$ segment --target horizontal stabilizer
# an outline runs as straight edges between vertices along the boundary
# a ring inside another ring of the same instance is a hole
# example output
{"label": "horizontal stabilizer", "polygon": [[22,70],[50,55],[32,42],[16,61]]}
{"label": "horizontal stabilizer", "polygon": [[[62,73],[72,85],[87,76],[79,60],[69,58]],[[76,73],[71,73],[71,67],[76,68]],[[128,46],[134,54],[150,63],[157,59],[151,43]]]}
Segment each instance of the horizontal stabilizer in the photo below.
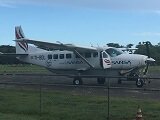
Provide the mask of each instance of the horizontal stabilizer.
{"label": "horizontal stabilizer", "polygon": [[0,51],[0,56],[4,56],[13,57],[17,57],[24,56],[28,56],[28,54],[21,54],[9,53],[1,53]]}

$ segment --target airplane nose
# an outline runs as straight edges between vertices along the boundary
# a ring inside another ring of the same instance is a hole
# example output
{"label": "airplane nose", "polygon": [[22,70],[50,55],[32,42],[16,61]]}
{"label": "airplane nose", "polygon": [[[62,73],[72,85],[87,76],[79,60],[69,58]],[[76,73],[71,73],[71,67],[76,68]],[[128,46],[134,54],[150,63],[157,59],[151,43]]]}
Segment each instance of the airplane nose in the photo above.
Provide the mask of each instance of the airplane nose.
{"label": "airplane nose", "polygon": [[156,61],[152,58],[147,58],[147,61],[151,62],[155,62]]}
{"label": "airplane nose", "polygon": [[145,61],[146,64],[149,64],[155,62],[155,59],[151,58],[149,58],[147,57]]}

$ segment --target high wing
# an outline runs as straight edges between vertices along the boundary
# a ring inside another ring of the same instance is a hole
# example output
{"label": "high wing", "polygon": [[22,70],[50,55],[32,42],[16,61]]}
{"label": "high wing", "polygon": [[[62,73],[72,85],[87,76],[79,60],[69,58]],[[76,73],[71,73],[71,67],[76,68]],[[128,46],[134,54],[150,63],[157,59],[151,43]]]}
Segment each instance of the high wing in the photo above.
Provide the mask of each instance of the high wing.
{"label": "high wing", "polygon": [[64,44],[60,43],[60,44],[55,43],[51,43],[47,42],[39,41],[28,39],[17,39],[19,40],[14,40],[18,42],[24,40],[22,41],[26,42],[30,44],[33,44],[37,46],[42,46],[46,48],[49,48],[53,50],[63,50],[72,51],[80,57],[84,62],[90,66],[90,68],[94,68],[94,67],[93,65],[89,63],[90,62],[79,53],[90,52],[95,52],[104,50],[101,48],[87,47],[88,48],[84,47],[81,47],[70,44]]}
{"label": "high wing", "polygon": [[133,50],[137,50],[139,48],[117,48],[119,49],[123,51],[123,50],[126,51]]}
{"label": "high wing", "polygon": [[135,51],[139,48],[117,48],[120,50],[124,52],[134,53],[134,51]]}
{"label": "high wing", "polygon": [[24,40],[22,41],[26,42],[30,44],[34,44],[36,46],[41,46],[52,49],[53,50],[62,50],[75,51],[75,50],[81,53],[82,51],[82,53],[85,52],[96,52],[97,50],[101,51],[99,50],[103,50],[99,48],[99,49],[92,47],[81,47],[70,44],[65,44],[59,43],[61,44],[55,43],[51,43],[47,42],[39,41],[28,39],[19,39],[21,40],[16,40],[14,41],[19,41]]}

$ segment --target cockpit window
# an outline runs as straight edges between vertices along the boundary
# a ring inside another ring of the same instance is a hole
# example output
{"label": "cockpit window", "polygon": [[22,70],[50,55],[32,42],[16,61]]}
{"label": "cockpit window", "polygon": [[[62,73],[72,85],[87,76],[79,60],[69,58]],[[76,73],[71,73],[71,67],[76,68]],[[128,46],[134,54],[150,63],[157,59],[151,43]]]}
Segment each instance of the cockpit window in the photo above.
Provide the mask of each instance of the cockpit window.
{"label": "cockpit window", "polygon": [[111,57],[115,57],[123,53],[123,52],[113,48],[110,48],[105,50]]}

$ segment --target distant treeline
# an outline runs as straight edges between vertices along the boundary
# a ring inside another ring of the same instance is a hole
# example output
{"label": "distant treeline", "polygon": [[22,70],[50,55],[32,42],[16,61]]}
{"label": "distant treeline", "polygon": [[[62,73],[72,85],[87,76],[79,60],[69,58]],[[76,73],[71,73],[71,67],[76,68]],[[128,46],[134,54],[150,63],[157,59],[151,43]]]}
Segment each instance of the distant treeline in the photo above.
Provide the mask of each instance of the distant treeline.
{"label": "distant treeline", "polygon": [[[16,58],[16,57],[11,56],[13,57],[9,56],[0,56],[0,64],[26,64],[22,62],[17,59]],[[15,47],[13,46],[6,45],[2,45],[1,47],[0,45],[0,52],[5,53],[15,53],[16,51]]]}
{"label": "distant treeline", "polygon": [[[154,58],[156,61],[156,65],[160,65],[160,43],[156,44],[158,45],[153,45],[150,43],[149,45],[150,57]],[[0,64],[27,64],[22,62],[21,62],[14,57],[9,56],[5,56],[5,57],[0,56]],[[136,48],[138,48],[135,52],[136,54],[140,54],[147,55],[147,52],[145,43],[143,43],[139,42],[137,46],[136,44]],[[15,47],[13,46],[6,45],[2,45],[1,47],[0,45],[0,52],[5,53],[15,53],[16,51]],[[116,43],[108,43],[107,45],[111,47],[121,48],[125,47],[130,48],[134,45],[132,44],[128,44],[127,46],[123,46]]]}

